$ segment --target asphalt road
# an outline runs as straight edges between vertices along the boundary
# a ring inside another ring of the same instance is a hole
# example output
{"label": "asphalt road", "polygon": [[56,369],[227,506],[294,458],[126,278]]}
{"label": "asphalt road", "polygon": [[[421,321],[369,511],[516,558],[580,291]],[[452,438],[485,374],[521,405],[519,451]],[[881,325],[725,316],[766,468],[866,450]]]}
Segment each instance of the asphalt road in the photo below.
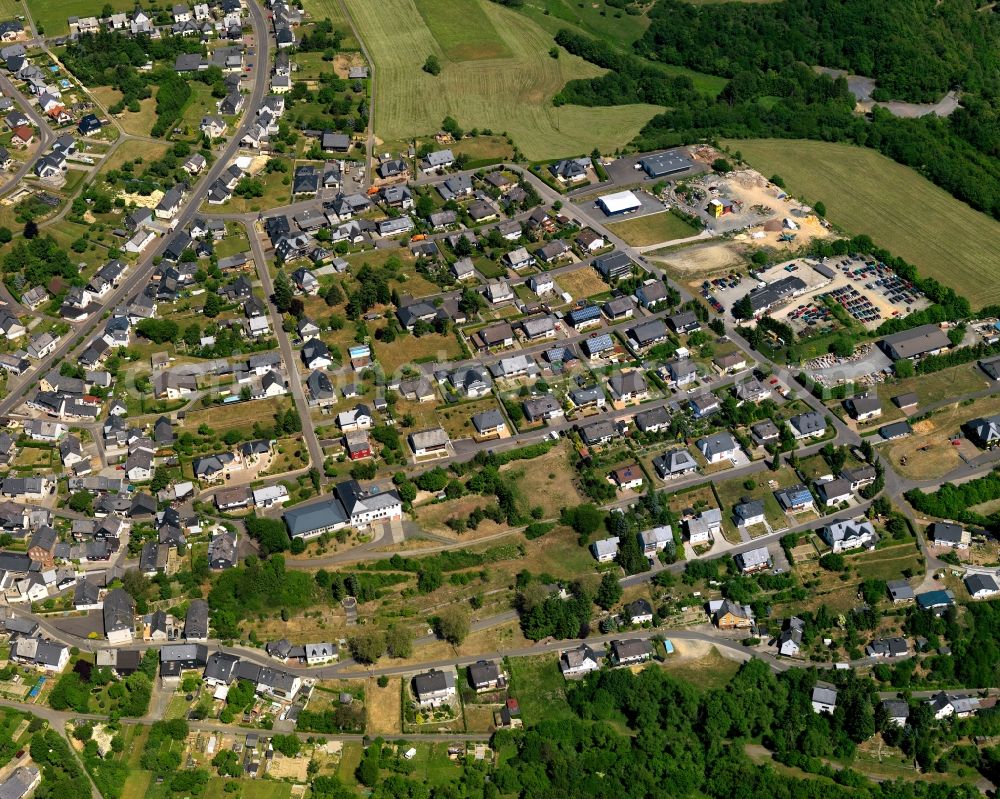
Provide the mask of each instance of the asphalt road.
{"label": "asphalt road", "polygon": [[311,415],[309,405],[304,393],[302,381],[298,367],[299,360],[291,345],[288,335],[283,328],[282,314],[278,311],[271,300],[274,293],[273,283],[263,249],[253,221],[245,220],[244,223],[259,277],[268,300],[267,304],[271,327],[277,339],[290,384],[290,390],[302,423],[302,433],[309,452],[312,465],[323,475],[324,456]]}

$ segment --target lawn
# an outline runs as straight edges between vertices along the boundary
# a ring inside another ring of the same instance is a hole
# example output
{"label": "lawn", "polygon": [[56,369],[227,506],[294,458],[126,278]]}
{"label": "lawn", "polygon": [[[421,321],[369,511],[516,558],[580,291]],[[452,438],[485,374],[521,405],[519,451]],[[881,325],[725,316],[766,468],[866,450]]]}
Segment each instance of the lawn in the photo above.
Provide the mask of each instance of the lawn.
{"label": "lawn", "polygon": [[[131,12],[135,6],[134,0],[66,0],[56,3],[51,0],[26,0],[28,9],[40,33],[49,37],[67,34],[69,30],[67,18],[73,16],[82,17],[100,15],[103,7],[108,4],[116,12]],[[19,9],[18,14],[23,13]]]}
{"label": "lawn", "polygon": [[573,718],[575,714],[571,710],[566,699],[566,682],[558,667],[558,657],[547,655],[536,657],[523,657],[511,658],[506,661],[510,676],[509,695],[518,699],[525,724],[530,726],[541,720],[555,720]]}
{"label": "lawn", "polygon": [[823,201],[830,220],[852,233],[868,233],[877,243],[917,266],[921,275],[935,278],[967,297],[975,308],[1000,301],[1000,284],[994,279],[1000,268],[1000,223],[970,208],[915,172],[871,150],[842,144],[807,141],[769,140],[743,140],[726,142],[734,150],[739,150],[751,165],[766,175],[780,174],[790,191],[812,202]]}
{"label": "lawn", "polygon": [[[571,79],[601,75],[602,70],[564,52],[557,60],[547,54],[553,43],[550,35],[523,15],[486,0],[462,0],[462,6],[477,19],[487,20],[509,57],[454,61],[444,47],[454,47],[453,27],[437,20],[434,10],[444,6],[444,0],[388,0],[382,3],[347,0],[348,8],[375,62],[378,98],[374,132],[383,140],[403,140],[416,136],[426,136],[439,129],[443,117],[451,115],[462,125],[508,132],[529,159],[547,159],[588,152],[596,147],[607,153],[629,142],[659,109],[650,105],[628,105],[600,108],[552,105],[551,98]],[[434,77],[420,69],[429,54],[441,60],[442,72]],[[464,58],[475,55],[480,39],[476,37],[470,50],[458,53]],[[420,8],[434,21],[435,31],[426,22]],[[463,41],[473,34],[465,26]]]}
{"label": "lawn", "polygon": [[670,242],[679,239],[687,238],[697,234],[699,230],[670,211],[665,211],[610,224],[607,228],[633,246],[645,246]]}
{"label": "lawn", "polygon": [[145,799],[149,791],[152,778],[152,772],[143,770],[133,770],[128,774],[122,794],[122,799]]}
{"label": "lawn", "polygon": [[879,549],[872,553],[866,553],[849,558],[848,563],[857,569],[858,575],[862,580],[872,578],[882,579],[887,581],[902,578],[905,570],[915,575],[922,572],[921,555],[913,542]]}
{"label": "lawn", "polygon": [[[291,794],[292,786],[288,783],[280,782],[270,779],[266,780],[255,779],[251,780],[238,780],[239,789],[237,795],[242,799],[287,799]],[[209,781],[205,796],[212,797],[229,795],[225,786],[234,780],[227,778],[212,777]]]}

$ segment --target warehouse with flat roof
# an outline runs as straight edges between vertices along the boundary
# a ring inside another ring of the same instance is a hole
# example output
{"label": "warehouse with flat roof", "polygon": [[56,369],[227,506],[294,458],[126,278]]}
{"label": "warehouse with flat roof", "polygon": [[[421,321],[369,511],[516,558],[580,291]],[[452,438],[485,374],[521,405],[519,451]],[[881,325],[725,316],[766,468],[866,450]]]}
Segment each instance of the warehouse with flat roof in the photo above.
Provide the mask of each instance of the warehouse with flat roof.
{"label": "warehouse with flat roof", "polygon": [[642,205],[640,201],[633,192],[627,190],[600,197],[597,202],[607,216],[611,216],[632,213],[638,210]]}
{"label": "warehouse with flat roof", "polygon": [[694,164],[683,150],[672,150],[646,156],[640,159],[639,164],[649,177],[657,178],[682,172],[691,168]]}

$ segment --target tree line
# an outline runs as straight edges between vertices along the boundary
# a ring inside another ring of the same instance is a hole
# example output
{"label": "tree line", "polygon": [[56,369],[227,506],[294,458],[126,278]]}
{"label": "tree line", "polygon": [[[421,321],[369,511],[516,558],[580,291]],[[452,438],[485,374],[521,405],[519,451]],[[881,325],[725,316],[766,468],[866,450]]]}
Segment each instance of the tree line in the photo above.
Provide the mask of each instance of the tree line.
{"label": "tree line", "polygon": [[[716,138],[802,138],[844,142],[870,147],[920,173],[976,209],[1000,218],[1000,165],[995,160],[1000,134],[997,109],[997,25],[993,14],[972,14],[953,3],[932,12],[934,17],[949,17],[944,23],[913,28],[913,20],[922,18],[928,4],[923,0],[896,0],[871,12],[887,29],[844,22],[870,10],[861,0],[850,0],[845,9],[826,0],[802,0],[777,4],[734,4],[697,6],[675,0],[660,0],[654,9],[650,28],[634,49],[648,60],[617,53],[608,45],[562,30],[556,40],[569,51],[612,71],[601,77],[570,81],[555,100],[591,106],[653,101],[670,108],[652,119],[633,143],[643,151]],[[963,86],[963,109],[944,120],[931,114],[917,119],[901,119],[876,106],[868,119],[855,113],[856,100],[845,78],[816,73],[812,66],[839,66],[879,79],[881,92],[899,98],[936,99],[955,85]],[[730,79],[717,98],[703,96],[678,77],[659,74],[655,62],[680,65]],[[990,43],[983,56],[959,56],[973,42]],[[656,92],[666,92],[666,97],[651,99]],[[870,68],[869,60],[877,60],[879,68]],[[918,51],[920,60],[908,60]]]}

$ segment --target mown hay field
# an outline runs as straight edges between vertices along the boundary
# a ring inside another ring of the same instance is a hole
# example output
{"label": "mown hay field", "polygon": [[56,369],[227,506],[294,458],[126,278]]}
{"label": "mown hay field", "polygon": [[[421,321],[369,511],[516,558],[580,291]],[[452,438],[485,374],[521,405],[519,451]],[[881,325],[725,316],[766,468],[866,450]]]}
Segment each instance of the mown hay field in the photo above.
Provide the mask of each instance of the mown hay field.
{"label": "mown hay field", "polygon": [[[386,0],[375,4],[364,0],[347,0],[348,9],[375,63],[375,134],[384,141],[397,141],[436,133],[446,115],[454,117],[462,127],[506,131],[529,159],[542,160],[590,152],[595,146],[607,153],[629,142],[659,109],[655,106],[635,104],[608,108],[554,107],[551,98],[571,79],[601,75],[602,70],[562,51],[557,59],[548,55],[554,40],[526,16],[484,0]],[[438,58],[443,69],[437,77],[425,73],[421,67],[431,54]]]}

